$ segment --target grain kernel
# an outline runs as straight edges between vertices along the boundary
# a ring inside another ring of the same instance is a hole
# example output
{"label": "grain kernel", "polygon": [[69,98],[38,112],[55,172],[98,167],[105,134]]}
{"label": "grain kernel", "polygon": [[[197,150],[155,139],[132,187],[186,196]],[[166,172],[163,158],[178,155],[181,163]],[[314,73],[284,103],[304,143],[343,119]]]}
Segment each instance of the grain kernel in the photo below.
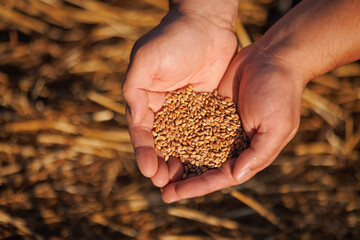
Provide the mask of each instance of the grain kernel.
{"label": "grain kernel", "polygon": [[249,147],[249,141],[241,126],[240,118],[236,112],[236,107],[230,98],[226,98],[219,96],[217,90],[212,93],[196,93],[191,85],[189,87],[175,91],[167,95],[165,102],[161,110],[156,113],[152,133],[154,140],[155,150],[159,150],[167,161],[171,156],[178,157],[184,165],[184,172],[183,179],[187,178],[190,173],[194,173],[198,175],[212,168],[219,168],[227,159],[238,156],[245,148]]}

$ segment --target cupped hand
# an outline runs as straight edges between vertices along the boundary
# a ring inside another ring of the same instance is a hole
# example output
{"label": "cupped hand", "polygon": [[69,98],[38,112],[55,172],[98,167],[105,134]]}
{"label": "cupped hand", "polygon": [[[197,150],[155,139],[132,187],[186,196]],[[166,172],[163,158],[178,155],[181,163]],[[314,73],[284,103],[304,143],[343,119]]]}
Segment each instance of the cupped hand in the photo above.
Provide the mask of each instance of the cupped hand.
{"label": "cupped hand", "polygon": [[127,118],[130,134],[139,168],[143,175],[150,177],[155,185],[161,187],[165,186],[168,182],[180,179],[182,174],[182,167],[179,161],[172,158],[166,163],[154,150],[153,137],[151,133],[154,119],[154,112],[158,111],[164,102],[167,93],[190,84],[198,91],[213,91],[218,85],[236,51],[237,44],[231,23],[227,24],[220,19],[206,17],[199,13],[192,11],[180,11],[174,7],[167,15],[158,26],[138,40],[133,49],[123,89],[125,98],[129,106],[127,113]]}
{"label": "cupped hand", "polygon": [[295,75],[290,64],[272,55],[264,53],[253,44],[238,53],[233,60],[219,86],[220,95],[231,97],[236,104],[241,117],[243,128],[251,140],[251,147],[241,153],[237,159],[229,159],[221,168],[208,171],[200,176],[172,183],[164,188],[162,195],[164,202],[171,202],[203,195],[218,190],[242,183],[248,180],[271,163],[285,146],[293,137],[297,131],[300,119],[301,101],[304,85],[301,80],[301,76]]}

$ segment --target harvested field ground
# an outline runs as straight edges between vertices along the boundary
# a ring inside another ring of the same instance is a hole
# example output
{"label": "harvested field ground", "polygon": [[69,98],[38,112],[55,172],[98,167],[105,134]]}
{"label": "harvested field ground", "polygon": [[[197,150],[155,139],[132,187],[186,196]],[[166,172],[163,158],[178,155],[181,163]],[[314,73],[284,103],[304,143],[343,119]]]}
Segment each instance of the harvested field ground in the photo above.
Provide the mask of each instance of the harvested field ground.
{"label": "harvested field ground", "polygon": [[[137,168],[125,121],[125,104],[121,90],[131,48],[135,40],[158,23],[166,12],[167,0],[138,0],[132,1],[110,0],[0,0],[0,239],[150,239],[173,240],[242,239],[360,239],[360,63],[350,63],[312,81],[304,91],[301,126],[296,136],[271,166],[247,183],[202,197],[168,205],[161,201],[159,190],[152,185],[150,180],[142,176]],[[258,38],[279,13],[275,11],[278,2],[271,0],[240,1],[237,35],[242,46]]]}

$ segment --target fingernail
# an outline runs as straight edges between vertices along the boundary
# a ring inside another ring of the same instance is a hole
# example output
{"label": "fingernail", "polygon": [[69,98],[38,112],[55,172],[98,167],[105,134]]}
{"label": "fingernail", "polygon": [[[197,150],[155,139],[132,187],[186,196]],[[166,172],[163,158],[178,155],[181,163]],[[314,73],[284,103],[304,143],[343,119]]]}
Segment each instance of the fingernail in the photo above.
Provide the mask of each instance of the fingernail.
{"label": "fingernail", "polygon": [[245,169],[243,170],[239,173],[237,177],[237,181],[240,183],[244,182],[248,176],[252,171],[249,169]]}

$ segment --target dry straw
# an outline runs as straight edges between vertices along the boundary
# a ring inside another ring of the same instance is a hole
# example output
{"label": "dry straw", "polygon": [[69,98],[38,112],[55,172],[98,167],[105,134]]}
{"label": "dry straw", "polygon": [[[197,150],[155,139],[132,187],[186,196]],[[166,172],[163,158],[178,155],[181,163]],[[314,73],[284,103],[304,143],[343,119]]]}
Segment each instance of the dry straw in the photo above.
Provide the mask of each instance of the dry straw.
{"label": "dry straw", "polygon": [[[250,181],[235,188],[248,198],[234,198],[225,190],[198,198],[169,205],[164,205],[156,188],[139,173],[133,153],[124,115],[125,103],[122,96],[122,81],[134,40],[158,24],[166,12],[168,0],[136,0],[132,1],[98,0],[85,1],[73,0],[0,0],[0,239],[135,239],[192,240],[207,239],[263,239],[269,236],[275,239],[338,239],[360,239],[360,195],[360,66],[358,62],[342,66],[310,82],[304,95],[301,124],[298,133],[273,164]],[[269,8],[278,5],[273,0],[239,1],[239,19],[245,28],[236,30],[241,48],[258,38],[266,25]],[[95,114],[105,111],[112,116],[106,121],[99,121]],[[264,209],[273,214],[286,225],[285,231],[280,226]],[[237,224],[238,228],[232,227],[229,219]]]}

